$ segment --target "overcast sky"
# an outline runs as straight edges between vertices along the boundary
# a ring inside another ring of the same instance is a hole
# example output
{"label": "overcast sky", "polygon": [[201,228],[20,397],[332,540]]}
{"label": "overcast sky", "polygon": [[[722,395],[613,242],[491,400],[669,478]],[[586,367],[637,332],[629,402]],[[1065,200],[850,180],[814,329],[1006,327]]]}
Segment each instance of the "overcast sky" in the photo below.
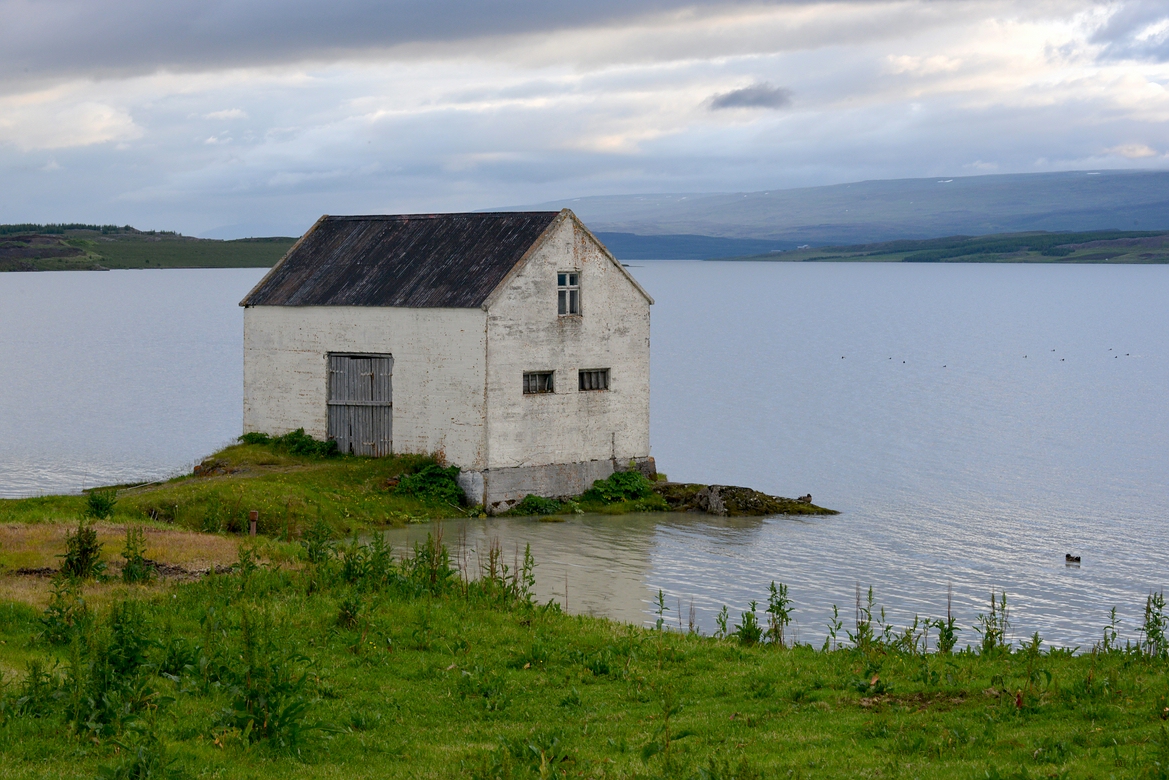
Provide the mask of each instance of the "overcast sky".
{"label": "overcast sky", "polygon": [[598,194],[756,190],[885,178],[1086,169],[1169,167],[1169,2],[1073,0],[955,0],[816,3],[780,2],[385,0],[0,0],[0,222],[111,222],[199,235],[300,234],[322,213],[388,213],[463,210]]}

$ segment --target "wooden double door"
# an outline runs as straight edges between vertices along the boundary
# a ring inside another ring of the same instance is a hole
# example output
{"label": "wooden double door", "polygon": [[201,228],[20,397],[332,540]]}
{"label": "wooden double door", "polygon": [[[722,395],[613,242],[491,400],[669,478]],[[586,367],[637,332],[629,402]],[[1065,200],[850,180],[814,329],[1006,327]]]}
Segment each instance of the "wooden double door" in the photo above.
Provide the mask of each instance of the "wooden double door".
{"label": "wooden double door", "polygon": [[391,355],[369,354],[328,354],[328,412],[327,437],[336,440],[340,452],[365,456],[384,456],[392,453],[392,375],[393,359]]}

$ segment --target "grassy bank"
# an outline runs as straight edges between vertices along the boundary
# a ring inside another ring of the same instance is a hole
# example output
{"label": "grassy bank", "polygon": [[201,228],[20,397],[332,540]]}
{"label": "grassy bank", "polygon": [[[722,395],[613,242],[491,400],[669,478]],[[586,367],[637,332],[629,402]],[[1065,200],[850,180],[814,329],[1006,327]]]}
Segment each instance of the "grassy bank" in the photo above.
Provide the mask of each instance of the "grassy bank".
{"label": "grassy bank", "polygon": [[0,271],[93,270],[114,269],[268,267],[274,265],[291,247],[296,239],[283,237],[226,240],[198,239],[166,231],[140,231],[130,227],[83,225],[0,225]]}
{"label": "grassy bank", "polygon": [[[483,507],[467,506],[457,483],[458,469],[445,468],[432,457],[416,455],[370,458],[336,455],[334,444],[316,441],[299,431],[272,439],[255,433],[205,459],[189,473],[159,483],[113,486],[80,496],[58,495],[0,501],[0,524],[68,523],[85,514],[113,524],[144,522],[160,527],[213,533],[240,534],[248,530],[250,512],[256,512],[259,535],[291,542],[301,537],[308,526],[323,522],[336,535],[349,535],[378,528],[481,514]],[[660,511],[712,511],[737,515],[836,514],[806,501],[779,498],[743,488],[662,482],[652,483],[636,471],[617,472],[572,500],[528,496],[508,513],[519,516],[582,513],[615,514]]]}
{"label": "grassy bank", "polygon": [[[434,465],[433,458],[409,455],[386,458],[324,457],[277,443],[239,444],[225,448],[204,460],[193,472],[160,483],[109,488],[114,505],[100,518],[113,523],[145,522],[191,531],[237,534],[247,531],[249,512],[258,511],[258,533],[274,538],[295,539],[311,524],[324,520],[336,534],[350,534],[367,529],[467,514],[473,510],[436,495],[413,496],[394,490],[401,477]],[[90,496],[52,495],[28,499],[0,500],[0,523],[37,523],[72,522],[89,510]]]}
{"label": "grassy bank", "polygon": [[[282,565],[258,566],[246,547],[232,573],[188,582],[129,585],[96,610],[88,599],[96,586],[61,581],[47,609],[8,600],[0,605],[0,777],[430,777],[438,778],[607,777],[734,778],[785,777],[1164,777],[1169,760],[1166,622],[1158,602],[1152,602],[1141,646],[1120,647],[1108,628],[1095,651],[1078,655],[1045,648],[1037,638],[1025,647],[1006,648],[1001,610],[990,608],[980,621],[981,634],[942,620],[895,630],[877,623],[875,606],[862,603],[855,625],[829,624],[837,639],[823,650],[785,646],[787,591],[761,592],[757,613],[730,616],[718,637],[634,627],[563,613],[556,604],[534,604],[529,593],[539,562],[528,561],[512,572],[491,555],[472,582],[453,568],[437,539],[403,557],[380,546],[329,545],[319,538]],[[955,627],[979,649],[937,653]],[[662,630],[677,618],[663,610]]]}

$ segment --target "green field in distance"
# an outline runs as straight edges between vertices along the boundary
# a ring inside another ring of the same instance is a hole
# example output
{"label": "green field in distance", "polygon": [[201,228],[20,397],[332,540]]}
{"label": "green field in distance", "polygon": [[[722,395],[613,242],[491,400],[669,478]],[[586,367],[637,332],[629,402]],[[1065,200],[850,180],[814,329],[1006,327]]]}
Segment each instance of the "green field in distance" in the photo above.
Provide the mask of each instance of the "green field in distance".
{"label": "green field in distance", "polygon": [[250,238],[225,241],[187,237],[172,232],[140,231],[127,227],[80,225],[2,225],[0,229],[0,271],[133,269],[152,268],[190,268],[271,267],[286,253],[297,239],[288,237]]}

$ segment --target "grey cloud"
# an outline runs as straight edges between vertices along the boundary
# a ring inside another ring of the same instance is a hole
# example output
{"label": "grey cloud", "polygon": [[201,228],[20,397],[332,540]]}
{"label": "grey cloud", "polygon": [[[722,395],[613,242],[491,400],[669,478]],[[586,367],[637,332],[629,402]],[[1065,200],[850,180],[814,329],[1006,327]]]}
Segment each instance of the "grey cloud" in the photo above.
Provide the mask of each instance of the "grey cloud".
{"label": "grey cloud", "polygon": [[1092,37],[1091,42],[1104,45],[1103,55],[1105,59],[1132,59],[1162,62],[1169,61],[1169,29],[1162,29],[1159,33],[1149,34],[1151,27],[1169,22],[1169,8],[1160,0],[1134,0],[1123,5]]}
{"label": "grey cloud", "polygon": [[[436,43],[618,23],[631,18],[691,8],[718,8],[761,4],[747,0],[594,0],[585,4],[574,0],[337,0],[327,3],[311,0],[55,0],[46,2],[0,0],[0,84],[50,80],[73,75],[116,77],[162,70],[211,70],[237,66],[275,64],[305,60],[331,60],[356,53],[414,43]],[[766,4],[806,2],[810,0],[762,0]]]}
{"label": "grey cloud", "polygon": [[711,110],[735,108],[750,108],[779,109],[787,107],[791,102],[792,94],[790,90],[772,85],[765,82],[753,84],[747,87],[713,95],[709,100],[709,105]]}

